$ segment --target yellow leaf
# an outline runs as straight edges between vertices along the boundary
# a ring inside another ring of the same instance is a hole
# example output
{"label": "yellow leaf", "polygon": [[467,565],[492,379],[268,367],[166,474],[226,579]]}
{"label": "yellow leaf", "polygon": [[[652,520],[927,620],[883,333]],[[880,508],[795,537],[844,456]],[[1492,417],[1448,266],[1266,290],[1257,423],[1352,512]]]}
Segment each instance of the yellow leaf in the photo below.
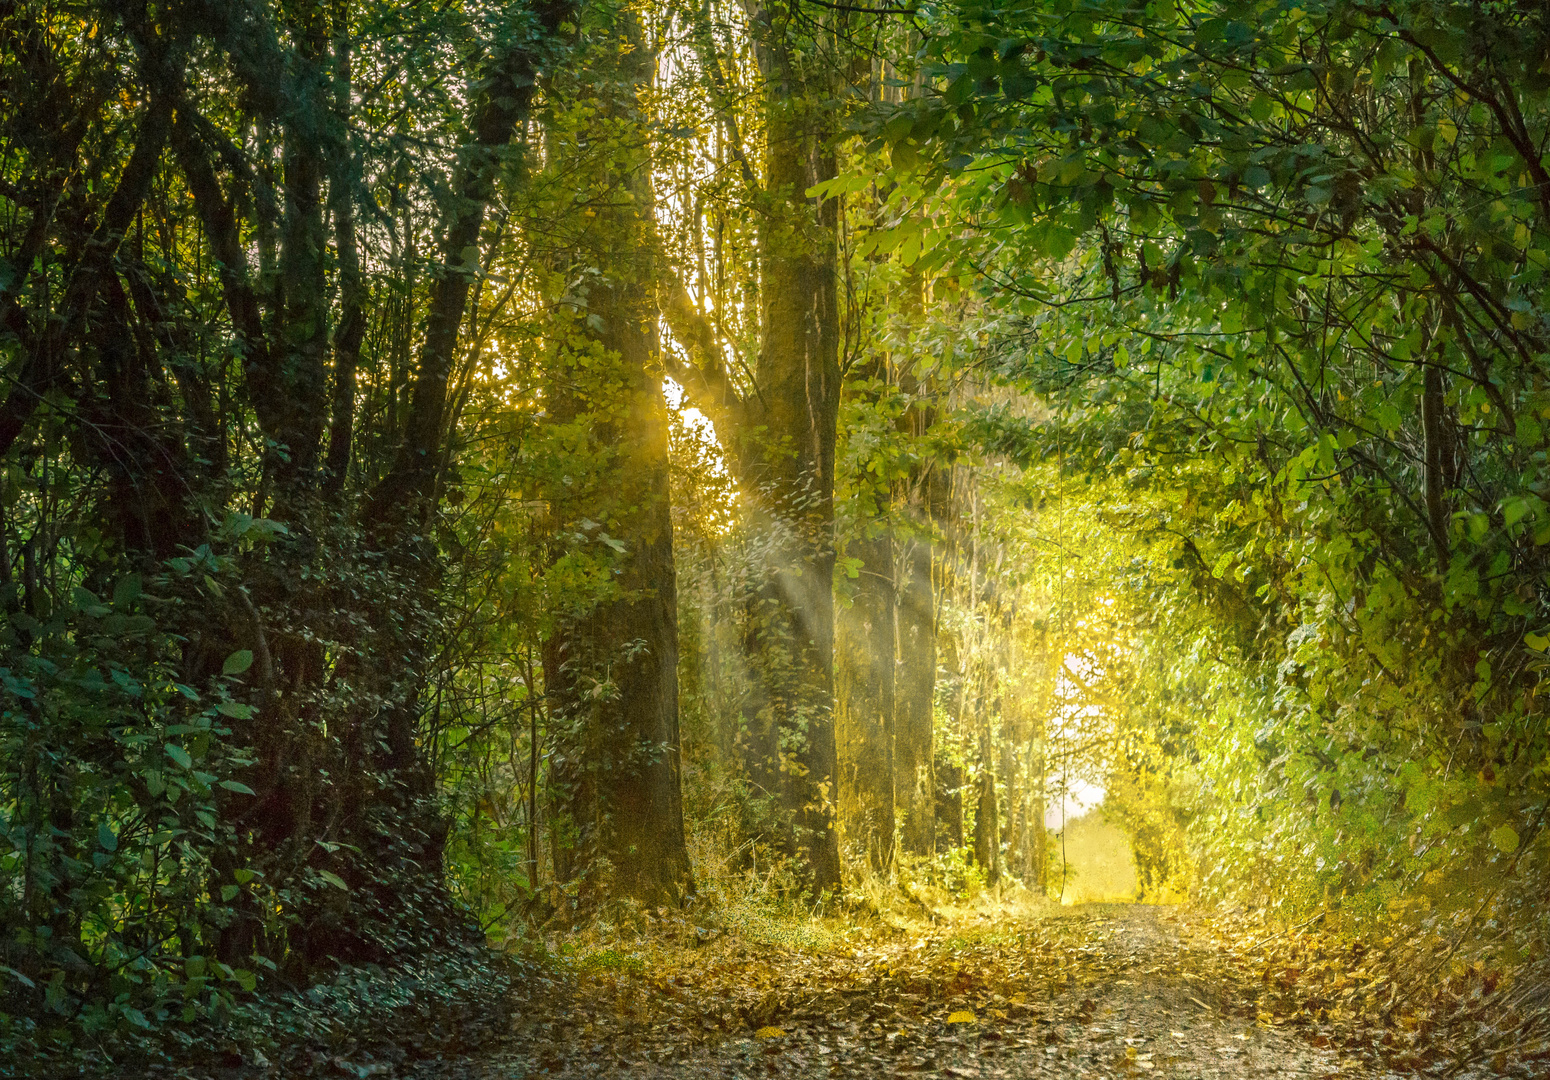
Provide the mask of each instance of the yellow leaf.
{"label": "yellow leaf", "polygon": [[994,1018],[1003,1020],[1007,1018],[1007,1013],[1002,1010],[993,1008],[988,1010],[989,1015]]}
{"label": "yellow leaf", "polygon": [[946,1023],[951,1024],[969,1024],[977,1022],[977,1017],[971,1010],[959,1010],[951,1013],[947,1019]]}
{"label": "yellow leaf", "polygon": [[787,1034],[783,1029],[773,1026],[760,1027],[755,1033],[755,1037],[763,1039],[770,1039],[783,1037]]}
{"label": "yellow leaf", "polygon": [[1274,1018],[1272,1014],[1264,1011],[1257,1012],[1257,1019],[1262,1023],[1268,1025],[1274,1023]]}

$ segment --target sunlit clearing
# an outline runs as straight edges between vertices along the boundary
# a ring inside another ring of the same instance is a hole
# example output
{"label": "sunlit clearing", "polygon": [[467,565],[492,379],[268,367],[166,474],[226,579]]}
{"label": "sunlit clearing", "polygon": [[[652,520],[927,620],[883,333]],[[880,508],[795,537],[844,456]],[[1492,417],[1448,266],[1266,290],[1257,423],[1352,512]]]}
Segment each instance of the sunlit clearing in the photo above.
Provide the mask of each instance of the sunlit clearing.
{"label": "sunlit clearing", "polygon": [[1104,672],[1087,656],[1067,652],[1063,658],[1063,666],[1056,679],[1056,706],[1049,729],[1051,763],[1061,763],[1051,770],[1048,782],[1048,801],[1045,818],[1048,828],[1061,830],[1067,820],[1074,820],[1101,805],[1106,790],[1101,783],[1079,774],[1083,746],[1100,735],[1103,706],[1092,698],[1090,689],[1102,680]]}
{"label": "sunlit clearing", "polygon": [[1074,821],[1101,806],[1105,795],[1105,788],[1101,785],[1074,775],[1068,776],[1061,772],[1050,773],[1047,782],[1047,802],[1045,814],[1046,827],[1059,832],[1067,821]]}
{"label": "sunlit clearing", "polygon": [[1137,898],[1138,877],[1130,840],[1124,831],[1095,812],[1079,817],[1072,815],[1063,838],[1062,852],[1056,870],[1062,882],[1060,901],[1066,905],[1095,902],[1131,901]]}

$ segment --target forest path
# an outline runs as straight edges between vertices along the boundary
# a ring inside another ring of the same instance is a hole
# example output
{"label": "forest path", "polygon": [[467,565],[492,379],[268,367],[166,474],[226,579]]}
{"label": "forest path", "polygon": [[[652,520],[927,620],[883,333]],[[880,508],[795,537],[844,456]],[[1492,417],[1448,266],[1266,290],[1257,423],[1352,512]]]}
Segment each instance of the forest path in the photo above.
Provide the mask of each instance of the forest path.
{"label": "forest path", "polygon": [[1093,904],[1025,917],[985,914],[909,933],[872,934],[857,946],[819,951],[740,944],[733,939],[653,957],[648,966],[597,969],[519,1015],[511,1042],[477,1059],[421,1064],[412,1075],[463,1080],[533,1077],[739,1078],[933,1076],[963,1078],[1059,1077],[1074,1080],[1162,1077],[1207,1080],[1256,1077],[1390,1077],[1400,1075],[1333,1049],[1330,1035],[1278,1023],[1261,973],[1187,911],[1130,904]]}

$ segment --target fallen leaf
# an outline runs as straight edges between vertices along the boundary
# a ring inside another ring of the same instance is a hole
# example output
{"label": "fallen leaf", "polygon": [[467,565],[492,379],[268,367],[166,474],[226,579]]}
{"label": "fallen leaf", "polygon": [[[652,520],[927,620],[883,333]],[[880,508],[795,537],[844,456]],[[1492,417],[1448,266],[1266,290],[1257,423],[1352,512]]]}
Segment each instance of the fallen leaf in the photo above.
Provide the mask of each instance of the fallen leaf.
{"label": "fallen leaf", "polygon": [[773,1026],[766,1026],[760,1028],[754,1033],[757,1038],[764,1039],[770,1039],[783,1037],[787,1034],[783,1029]]}
{"label": "fallen leaf", "polygon": [[950,1014],[945,1023],[952,1024],[971,1024],[977,1022],[977,1017],[971,1010],[957,1010]]}

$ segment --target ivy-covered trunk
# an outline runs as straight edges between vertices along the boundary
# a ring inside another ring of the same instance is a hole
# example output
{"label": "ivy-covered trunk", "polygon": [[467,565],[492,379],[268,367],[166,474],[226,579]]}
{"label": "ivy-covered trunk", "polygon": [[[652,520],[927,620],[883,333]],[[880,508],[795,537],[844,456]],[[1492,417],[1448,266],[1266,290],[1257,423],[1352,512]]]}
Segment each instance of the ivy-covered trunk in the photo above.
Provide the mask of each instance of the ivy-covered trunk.
{"label": "ivy-covered trunk", "polygon": [[[653,197],[649,154],[629,133],[642,121],[638,95],[650,86],[655,60],[634,13],[621,13],[609,41],[618,48],[591,103],[599,120],[582,128],[558,117],[550,142],[555,167],[582,177],[576,199],[604,206],[575,241],[562,310],[568,311],[550,390],[552,416],[570,427],[583,451],[551,493],[557,557],[595,568],[592,593],[561,612],[545,650],[545,675],[551,713],[560,734],[556,770],[568,825],[555,841],[557,872],[580,882],[583,904],[594,905],[609,896],[628,896],[647,904],[678,903],[693,889],[686,847],[680,781],[677,600],[669,486],[668,421],[658,354]],[[596,124],[619,128],[620,146],[601,160],[589,159],[586,147],[599,133]]]}

